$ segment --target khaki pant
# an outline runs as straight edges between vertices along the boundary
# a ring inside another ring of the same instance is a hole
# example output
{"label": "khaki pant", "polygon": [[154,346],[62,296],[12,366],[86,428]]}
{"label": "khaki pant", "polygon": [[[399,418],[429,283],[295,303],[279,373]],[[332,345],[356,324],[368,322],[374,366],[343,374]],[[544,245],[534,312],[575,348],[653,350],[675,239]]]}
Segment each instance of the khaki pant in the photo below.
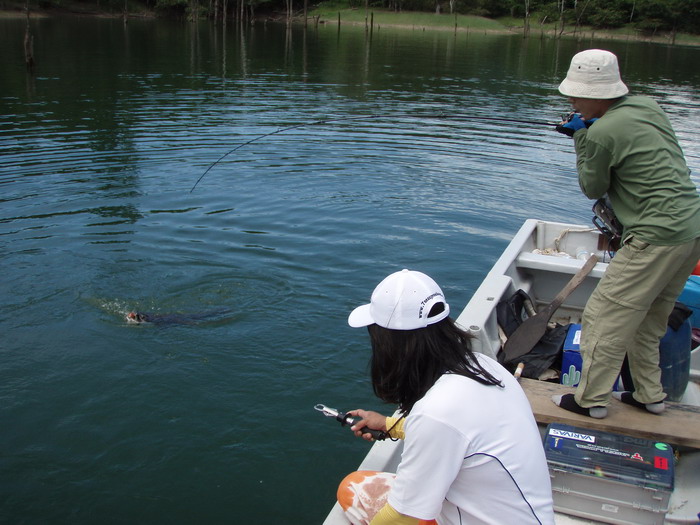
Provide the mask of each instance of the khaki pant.
{"label": "khaki pant", "polygon": [[609,404],[613,385],[619,374],[625,356],[627,354],[635,389],[634,398],[644,404],[662,401],[665,397],[661,384],[661,372],[659,366],[659,340],[666,333],[668,318],[690,274],[700,259],[700,238],[678,246],[662,246],[652,245],[630,237],[616,254],[586,305],[582,320],[581,350],[583,363],[581,379],[574,398],[582,408]]}

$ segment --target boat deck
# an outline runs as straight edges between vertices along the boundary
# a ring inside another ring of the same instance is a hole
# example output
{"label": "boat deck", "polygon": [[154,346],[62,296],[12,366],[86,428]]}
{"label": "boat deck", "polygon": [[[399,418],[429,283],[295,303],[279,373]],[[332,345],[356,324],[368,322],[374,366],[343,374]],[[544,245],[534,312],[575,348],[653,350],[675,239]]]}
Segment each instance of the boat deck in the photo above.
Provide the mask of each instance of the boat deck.
{"label": "boat deck", "polygon": [[651,414],[613,399],[608,407],[608,416],[603,419],[596,419],[576,414],[560,408],[551,401],[552,395],[575,392],[575,388],[553,383],[522,378],[520,383],[528,398],[534,415],[538,423],[545,424],[556,422],[597,430],[650,439],[678,446],[700,449],[700,407],[670,402],[666,402],[666,410],[660,415]]}

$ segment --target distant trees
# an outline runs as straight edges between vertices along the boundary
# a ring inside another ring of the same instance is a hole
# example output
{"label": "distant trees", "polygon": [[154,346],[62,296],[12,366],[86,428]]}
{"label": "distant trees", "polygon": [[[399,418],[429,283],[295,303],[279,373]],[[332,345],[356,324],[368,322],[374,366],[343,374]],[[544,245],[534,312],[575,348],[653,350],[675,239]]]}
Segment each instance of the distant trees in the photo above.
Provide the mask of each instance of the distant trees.
{"label": "distant trees", "polygon": [[[630,25],[641,31],[652,33],[658,31],[700,33],[700,0],[330,0],[341,5],[365,9],[379,8],[395,10],[470,14],[494,18],[508,16],[522,19],[525,26],[546,22],[557,23],[560,28],[586,26],[609,29]],[[305,0],[127,0],[131,5],[142,4],[149,8],[168,14],[174,14],[193,18],[208,17],[215,19],[225,16],[230,19],[251,19],[255,13],[263,12],[284,14],[287,18],[304,13]],[[123,11],[126,0],[97,0],[102,6],[111,5],[115,11]],[[33,0],[45,5],[60,5],[62,0]]]}
{"label": "distant trees", "polygon": [[[642,31],[654,32],[660,30],[675,32],[700,33],[700,2],[696,0],[511,0],[511,15],[525,18],[527,8],[541,19],[545,17],[552,22],[558,19],[560,24],[570,26],[584,25],[604,29],[618,28],[629,24]],[[499,12],[504,1],[499,1]]]}
{"label": "distant trees", "polygon": [[[700,0],[437,0],[446,4],[442,11],[493,17],[511,16],[538,23],[543,20],[573,27],[583,25],[599,28],[616,28],[631,24],[640,30],[653,32],[657,30],[676,31],[700,34]],[[398,4],[405,10],[435,12],[435,0],[374,0],[369,6],[395,9]],[[355,3],[359,7],[360,0],[349,0],[351,5]]]}

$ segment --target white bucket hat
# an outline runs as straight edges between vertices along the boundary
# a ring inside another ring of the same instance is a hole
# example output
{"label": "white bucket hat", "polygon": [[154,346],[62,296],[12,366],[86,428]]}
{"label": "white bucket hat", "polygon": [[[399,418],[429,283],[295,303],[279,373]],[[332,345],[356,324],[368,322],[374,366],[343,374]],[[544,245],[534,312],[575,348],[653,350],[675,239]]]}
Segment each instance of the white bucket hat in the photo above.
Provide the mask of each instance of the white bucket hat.
{"label": "white bucket hat", "polygon": [[616,55],[608,51],[597,49],[591,49],[577,53],[573,57],[566,77],[561,83],[558,89],[565,96],[577,98],[600,99],[612,99],[620,97],[628,93],[628,89],[621,79]]}
{"label": "white bucket hat", "polygon": [[[388,276],[376,287],[372,294],[370,303],[355,308],[351,313],[348,319],[349,326],[359,327],[377,324],[385,328],[399,330],[412,330],[426,327],[431,324],[438,322],[449,316],[449,306],[445,301],[444,294],[435,281],[424,273],[405,269]],[[444,310],[438,314],[428,317],[432,307],[438,303],[444,304]]]}

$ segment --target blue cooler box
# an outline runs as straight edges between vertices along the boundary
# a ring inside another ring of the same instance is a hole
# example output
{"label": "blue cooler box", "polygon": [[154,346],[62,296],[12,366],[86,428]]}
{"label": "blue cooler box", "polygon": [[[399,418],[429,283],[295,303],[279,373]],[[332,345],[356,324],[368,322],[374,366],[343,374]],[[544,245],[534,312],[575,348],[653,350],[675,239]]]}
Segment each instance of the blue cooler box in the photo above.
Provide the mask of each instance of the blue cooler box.
{"label": "blue cooler box", "polygon": [[555,511],[609,523],[643,525],[663,525],[674,484],[674,456],[672,447],[668,444],[645,439],[585,429],[552,422],[547,428],[545,438],[545,451],[552,484],[552,489]]}
{"label": "blue cooler box", "polygon": [[568,329],[567,336],[564,343],[563,350],[562,363],[560,379],[561,384],[569,386],[577,386],[580,380],[580,373],[582,366],[582,360],[579,347],[581,332],[581,324],[571,324]]}
{"label": "blue cooler box", "polygon": [[[580,380],[582,365],[582,358],[580,352],[581,324],[571,324],[568,329],[567,336],[564,343],[563,349],[562,364],[560,376],[560,383],[569,386],[577,386]],[[619,391],[619,376],[613,388],[614,391]]]}

